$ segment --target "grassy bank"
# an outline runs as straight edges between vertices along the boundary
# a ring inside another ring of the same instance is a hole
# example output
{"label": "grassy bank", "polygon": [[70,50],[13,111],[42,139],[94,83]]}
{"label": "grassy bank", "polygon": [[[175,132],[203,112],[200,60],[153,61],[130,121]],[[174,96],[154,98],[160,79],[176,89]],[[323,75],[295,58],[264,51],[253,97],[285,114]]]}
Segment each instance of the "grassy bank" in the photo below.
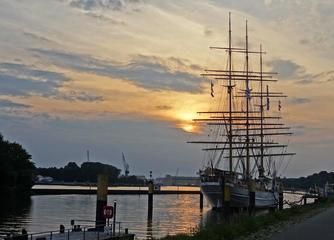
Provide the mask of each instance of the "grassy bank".
{"label": "grassy bank", "polygon": [[334,206],[334,201],[327,201],[315,204],[311,204],[303,206],[297,206],[292,208],[261,215],[256,216],[240,215],[231,216],[229,220],[220,223],[207,225],[203,228],[196,231],[192,234],[182,234],[174,236],[167,236],[162,239],[165,240],[208,240],[206,239],[215,240],[220,240],[224,239],[228,240],[235,239],[241,237],[245,237],[249,235],[259,231],[265,229],[275,226],[281,225],[288,222],[294,222],[317,213],[318,212],[329,207]]}

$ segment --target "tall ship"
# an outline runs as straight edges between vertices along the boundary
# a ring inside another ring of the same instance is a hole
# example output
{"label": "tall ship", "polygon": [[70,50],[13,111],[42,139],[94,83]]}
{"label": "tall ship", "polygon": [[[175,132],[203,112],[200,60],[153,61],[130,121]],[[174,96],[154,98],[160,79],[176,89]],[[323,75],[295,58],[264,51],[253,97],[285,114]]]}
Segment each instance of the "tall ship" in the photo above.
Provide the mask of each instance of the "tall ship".
{"label": "tall ship", "polygon": [[[260,44],[254,49],[250,49],[249,42],[248,25],[246,20],[244,46],[238,47],[232,46],[231,13],[229,13],[228,47],[209,47],[213,50],[226,52],[227,63],[225,68],[219,69],[206,69],[202,75],[211,82],[211,95],[214,99],[214,107],[212,111],[198,112],[199,117],[193,120],[197,123],[204,124],[208,134],[204,140],[193,141],[189,143],[201,144],[205,153],[205,166],[200,170],[201,186],[201,191],[213,208],[222,208],[224,201],[224,196],[228,194],[229,206],[235,208],[247,208],[251,205],[256,208],[275,208],[278,204],[279,193],[282,187],[279,181],[278,170],[285,161],[289,161],[295,153],[288,152],[285,135],[292,135],[289,128],[282,121],[282,100],[287,97],[283,92],[272,91],[273,86],[277,81],[275,72],[267,72],[263,70],[263,57],[265,53]],[[241,64],[236,64],[231,60],[242,59]],[[256,60],[256,67],[252,64],[251,60]]]}

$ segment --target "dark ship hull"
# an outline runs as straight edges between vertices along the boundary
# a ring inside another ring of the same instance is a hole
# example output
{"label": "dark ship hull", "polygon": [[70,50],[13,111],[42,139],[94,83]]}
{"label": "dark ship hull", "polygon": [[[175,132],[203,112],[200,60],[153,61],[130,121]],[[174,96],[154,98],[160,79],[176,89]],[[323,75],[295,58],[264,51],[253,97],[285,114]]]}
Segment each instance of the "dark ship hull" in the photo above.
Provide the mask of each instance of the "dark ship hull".
{"label": "dark ship hull", "polygon": [[[220,182],[201,182],[201,191],[205,197],[206,197],[212,208],[217,209],[222,208],[223,191]],[[230,207],[237,208],[245,208],[249,206],[249,190],[247,186],[241,186],[236,184],[234,185],[230,185]],[[260,190],[255,190],[255,208],[273,208],[277,207],[279,195],[278,191]]]}

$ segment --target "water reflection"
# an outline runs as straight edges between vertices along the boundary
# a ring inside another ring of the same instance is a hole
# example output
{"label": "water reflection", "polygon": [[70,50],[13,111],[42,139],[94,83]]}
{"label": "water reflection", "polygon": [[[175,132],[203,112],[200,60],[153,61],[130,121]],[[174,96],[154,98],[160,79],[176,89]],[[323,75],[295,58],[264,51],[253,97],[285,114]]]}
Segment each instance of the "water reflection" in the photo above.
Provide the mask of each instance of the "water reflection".
{"label": "water reflection", "polygon": [[24,228],[30,220],[31,206],[31,201],[30,197],[26,198],[10,199],[2,199],[0,206],[0,235],[4,235],[8,233],[17,233],[21,232],[22,228]]}
{"label": "water reflection", "polygon": [[[122,222],[122,230],[127,227],[131,233],[135,233],[138,238],[145,239],[159,238],[168,234],[187,233],[192,232],[199,224],[203,214],[210,208],[205,204],[202,212],[199,208],[199,195],[154,195],[154,208],[152,214],[148,214],[148,208],[147,195],[108,195],[108,201],[109,206],[115,199],[117,202],[117,221]],[[31,196],[31,203],[22,208],[23,204],[20,203],[21,208],[15,207],[11,208],[17,211],[4,213],[0,223],[0,235],[12,230],[19,232],[24,227],[30,232],[46,231],[59,229],[59,225],[63,224],[66,228],[70,226],[70,219],[80,219],[91,220],[95,219],[96,195],[47,195],[43,196]]]}
{"label": "water reflection", "polygon": [[147,222],[147,228],[146,239],[149,240],[153,239],[153,225],[152,218],[148,218],[150,217],[148,215]]}
{"label": "water reflection", "polygon": [[[222,213],[210,210],[208,203],[204,200],[204,207],[202,211],[199,206],[199,195],[154,195],[154,208],[152,214],[148,214],[148,202],[147,195],[108,195],[108,202],[110,206],[115,199],[117,202],[117,221],[122,222],[122,230],[127,227],[131,233],[135,233],[138,238],[143,239],[150,239],[180,233],[191,233],[209,223],[215,223],[225,221]],[[63,224],[66,227],[70,227],[70,219],[76,219],[95,220],[96,195],[47,195],[45,196],[32,196],[30,201],[23,201],[1,204],[0,213],[0,235],[12,231],[20,232],[22,228],[26,228],[30,232],[46,231],[59,229],[59,225]]]}

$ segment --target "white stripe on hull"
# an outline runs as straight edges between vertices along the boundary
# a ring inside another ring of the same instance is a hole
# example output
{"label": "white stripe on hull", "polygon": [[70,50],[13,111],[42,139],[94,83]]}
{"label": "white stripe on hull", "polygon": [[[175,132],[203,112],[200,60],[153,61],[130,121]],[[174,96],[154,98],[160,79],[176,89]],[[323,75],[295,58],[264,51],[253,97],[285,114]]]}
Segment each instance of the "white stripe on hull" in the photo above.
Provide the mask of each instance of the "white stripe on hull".
{"label": "white stripe on hull", "polygon": [[[206,197],[210,204],[214,208],[221,208],[222,204],[222,191],[221,186],[217,183],[212,182],[210,183],[201,183],[201,191]],[[249,190],[245,187],[238,186],[230,187],[231,200],[230,201],[230,206],[239,208],[248,207],[249,203]],[[277,206],[278,196],[278,192],[262,191],[255,191],[255,208],[268,208]]]}

